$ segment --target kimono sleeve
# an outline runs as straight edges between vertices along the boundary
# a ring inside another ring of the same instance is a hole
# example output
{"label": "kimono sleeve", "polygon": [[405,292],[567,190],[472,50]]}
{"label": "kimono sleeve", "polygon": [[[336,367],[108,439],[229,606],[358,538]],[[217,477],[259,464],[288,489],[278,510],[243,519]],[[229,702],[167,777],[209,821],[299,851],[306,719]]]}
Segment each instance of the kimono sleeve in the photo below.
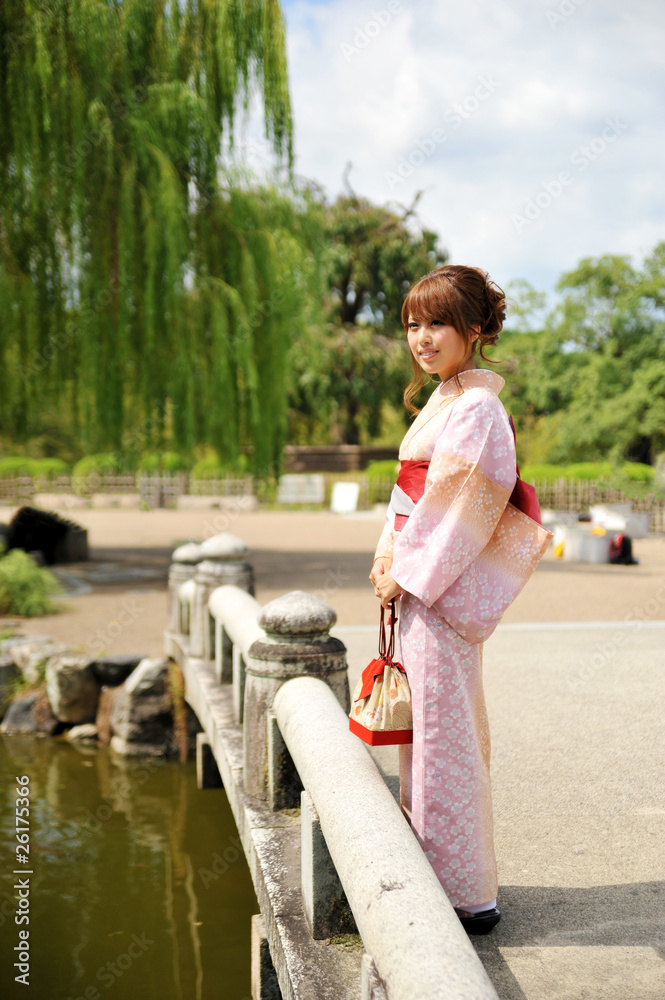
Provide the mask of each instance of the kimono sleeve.
{"label": "kimono sleeve", "polygon": [[468,567],[488,543],[508,502],[516,480],[514,439],[505,409],[495,394],[484,390],[468,390],[454,405],[449,418],[436,443],[430,464],[424,493],[395,540],[391,574],[400,587],[430,607]]}
{"label": "kimono sleeve", "polygon": [[389,507],[387,514],[385,524],[377,545],[374,557],[374,561],[380,557],[392,558],[395,538],[394,523],[394,515]]}

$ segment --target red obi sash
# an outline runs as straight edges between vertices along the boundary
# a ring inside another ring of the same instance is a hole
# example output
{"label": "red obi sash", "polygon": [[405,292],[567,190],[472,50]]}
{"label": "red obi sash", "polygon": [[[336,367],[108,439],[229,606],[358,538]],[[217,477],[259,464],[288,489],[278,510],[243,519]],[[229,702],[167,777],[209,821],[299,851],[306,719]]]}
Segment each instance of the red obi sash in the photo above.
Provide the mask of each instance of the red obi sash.
{"label": "red obi sash", "polygon": [[[416,504],[424,494],[426,479],[429,467],[429,461],[406,460],[401,462],[397,482],[397,486]],[[407,522],[408,515],[402,514],[395,514],[394,529],[399,532]]]}
{"label": "red obi sash", "polygon": [[[405,460],[401,462],[397,481],[397,485],[416,503],[420,500],[424,493],[426,479],[430,463],[426,461]],[[535,487],[525,482],[519,477],[519,469],[516,463],[517,479],[509,500],[510,503],[539,524],[543,524]],[[395,514],[394,525],[394,531],[401,531],[408,519],[409,515],[401,514]],[[515,428],[511,415],[510,423],[515,435]]]}

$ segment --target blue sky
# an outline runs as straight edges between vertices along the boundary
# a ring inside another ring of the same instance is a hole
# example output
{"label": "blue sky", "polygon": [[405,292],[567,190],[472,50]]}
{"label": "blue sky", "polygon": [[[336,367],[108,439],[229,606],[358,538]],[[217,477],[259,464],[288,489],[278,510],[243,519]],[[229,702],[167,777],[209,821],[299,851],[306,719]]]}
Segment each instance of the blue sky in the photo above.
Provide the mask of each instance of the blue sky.
{"label": "blue sky", "polygon": [[[443,0],[284,0],[291,91],[295,118],[296,172],[319,182],[333,198],[342,188],[342,173],[348,160],[354,165],[349,178],[355,191],[378,202],[411,203],[417,191],[424,191],[417,210],[422,223],[438,232],[453,261],[483,266],[501,284],[522,277],[550,293],[560,273],[573,268],[581,257],[612,253],[631,255],[637,262],[665,237],[665,148],[661,129],[665,87],[665,4],[660,0],[485,0],[454,2]],[[260,128],[255,128],[254,150],[261,153]]]}

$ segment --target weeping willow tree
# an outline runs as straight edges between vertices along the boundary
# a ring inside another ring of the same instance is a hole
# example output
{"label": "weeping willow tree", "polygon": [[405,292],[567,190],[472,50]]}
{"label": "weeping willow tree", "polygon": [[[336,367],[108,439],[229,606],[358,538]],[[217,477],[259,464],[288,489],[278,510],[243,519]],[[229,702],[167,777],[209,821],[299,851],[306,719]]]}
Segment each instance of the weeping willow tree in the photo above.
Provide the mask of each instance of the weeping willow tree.
{"label": "weeping willow tree", "polygon": [[304,271],[290,199],[273,190],[254,191],[233,182],[224,153],[234,146],[234,125],[257,97],[263,108],[266,135],[280,164],[290,170],[292,128],[281,8],[275,0],[5,0],[0,8],[0,414],[5,434],[24,444],[43,432],[45,420],[76,436],[80,452],[127,449],[128,440],[153,448],[171,446],[187,452],[200,443],[213,444],[228,462],[244,450],[260,472],[278,458],[285,434],[286,393],[284,368]]}

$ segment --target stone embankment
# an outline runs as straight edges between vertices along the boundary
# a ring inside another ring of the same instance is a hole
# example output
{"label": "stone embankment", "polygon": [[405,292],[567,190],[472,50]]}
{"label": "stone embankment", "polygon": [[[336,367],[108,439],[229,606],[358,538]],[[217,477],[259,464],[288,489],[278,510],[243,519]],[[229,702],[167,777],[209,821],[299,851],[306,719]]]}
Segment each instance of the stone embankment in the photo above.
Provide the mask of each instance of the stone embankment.
{"label": "stone embankment", "polygon": [[[182,695],[182,679],[178,667],[168,659],[126,655],[90,657],[46,636],[13,636],[0,641],[0,733],[39,733],[74,740],[93,740],[110,745],[115,752],[125,755],[169,755],[193,751],[195,736],[201,727]],[[231,583],[253,592],[253,571],[246,561],[247,544],[224,532],[200,544],[186,544],[174,551],[170,582],[180,583],[192,578],[196,567],[199,583],[195,596],[194,620],[200,622],[210,594],[218,586]],[[211,638],[199,630],[194,638],[203,651],[209,645]]]}
{"label": "stone embankment", "polygon": [[[46,636],[38,638],[17,636],[0,641],[0,732],[8,734],[39,734],[63,737],[69,741],[86,740],[110,744],[113,750],[124,755],[171,755],[180,751],[174,729],[174,710],[177,697],[172,681],[173,667],[169,660],[126,655],[91,659],[52,642]],[[186,709],[188,736],[191,747],[199,727],[191,710]]]}

